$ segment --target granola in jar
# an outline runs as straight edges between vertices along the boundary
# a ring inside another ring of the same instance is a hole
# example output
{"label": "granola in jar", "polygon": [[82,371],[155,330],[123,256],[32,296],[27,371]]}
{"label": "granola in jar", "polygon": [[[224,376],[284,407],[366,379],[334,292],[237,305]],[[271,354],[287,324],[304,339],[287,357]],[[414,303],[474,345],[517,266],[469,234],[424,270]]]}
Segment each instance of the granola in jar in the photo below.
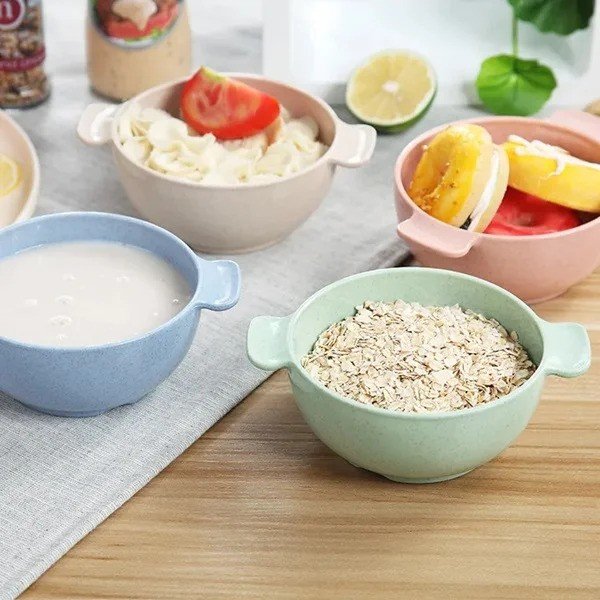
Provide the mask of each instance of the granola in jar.
{"label": "granola in jar", "polygon": [[49,94],[49,84],[44,70],[45,48],[44,42],[41,0],[0,0],[0,107],[9,108],[33,106],[45,100]]}

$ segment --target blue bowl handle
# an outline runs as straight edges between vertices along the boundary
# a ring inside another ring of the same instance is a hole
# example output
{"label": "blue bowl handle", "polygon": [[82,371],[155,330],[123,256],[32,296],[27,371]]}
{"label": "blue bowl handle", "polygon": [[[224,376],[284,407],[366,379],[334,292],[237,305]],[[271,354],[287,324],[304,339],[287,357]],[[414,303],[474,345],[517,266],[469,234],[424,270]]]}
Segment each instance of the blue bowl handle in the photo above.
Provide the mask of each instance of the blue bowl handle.
{"label": "blue bowl handle", "polygon": [[200,285],[195,297],[194,302],[198,308],[204,308],[215,311],[222,311],[230,309],[238,302],[240,294],[241,280],[240,268],[235,262],[227,260],[207,261],[198,257],[200,277]]}
{"label": "blue bowl handle", "polygon": [[253,319],[250,324],[247,337],[247,353],[250,360],[256,367],[268,371],[274,371],[285,367],[289,367],[294,363],[289,350],[288,336],[291,317],[279,317],[261,316]]}
{"label": "blue bowl handle", "polygon": [[544,356],[541,367],[548,375],[557,375],[561,377],[576,377],[585,373],[591,365],[591,348],[588,334],[584,326],[576,323],[550,323],[540,319],[540,327],[543,335],[544,351]]}

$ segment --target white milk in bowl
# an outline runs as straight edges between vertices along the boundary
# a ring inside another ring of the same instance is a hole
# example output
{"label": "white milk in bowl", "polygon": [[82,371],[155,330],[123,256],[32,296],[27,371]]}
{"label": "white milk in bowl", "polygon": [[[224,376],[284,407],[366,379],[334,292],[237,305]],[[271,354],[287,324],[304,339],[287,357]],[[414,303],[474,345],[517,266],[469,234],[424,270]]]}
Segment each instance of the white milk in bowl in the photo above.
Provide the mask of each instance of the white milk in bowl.
{"label": "white milk in bowl", "polygon": [[91,241],[49,244],[25,250],[17,254],[0,260],[0,336],[25,343],[67,347],[82,347],[119,342],[140,336],[167,322],[185,307],[191,296],[189,285],[176,269],[158,256],[136,247],[110,242]]}

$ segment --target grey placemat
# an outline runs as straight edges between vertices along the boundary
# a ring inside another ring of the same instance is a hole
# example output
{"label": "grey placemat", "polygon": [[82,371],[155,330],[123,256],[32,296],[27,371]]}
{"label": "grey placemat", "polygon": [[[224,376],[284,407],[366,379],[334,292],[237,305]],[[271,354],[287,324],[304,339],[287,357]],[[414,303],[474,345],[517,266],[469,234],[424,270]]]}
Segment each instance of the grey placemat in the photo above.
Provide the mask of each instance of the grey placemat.
{"label": "grey placemat", "polygon": [[[92,419],[74,420],[55,418],[35,413],[0,395],[0,599],[14,598],[67,550],[114,511],[266,378],[264,373],[252,368],[245,357],[245,334],[250,318],[262,314],[284,315],[323,285],[357,271],[397,264],[406,254],[395,235],[392,187],[392,168],[396,155],[410,137],[435,124],[465,115],[465,111],[439,109],[406,135],[380,138],[374,161],[360,171],[340,171],[330,195],[314,216],[288,239],[274,248],[237,258],[243,272],[243,296],[236,310],[222,314],[204,313],[197,338],[183,364],[159,389],[141,402]],[[52,12],[46,7],[50,68],[54,89],[51,101],[33,110],[12,113],[30,134],[39,153],[42,167],[42,191],[38,213],[72,210],[98,210],[134,214],[115,175],[108,150],[85,148],[74,136],[79,113],[92,98],[87,89],[83,55],[83,2],[69,0]],[[192,3],[192,17],[197,36],[197,58],[220,69],[259,70],[260,32],[256,25],[256,8],[245,7],[251,25],[239,25],[246,14],[227,10],[227,2]],[[223,17],[230,13],[238,24],[202,31],[202,22],[216,23],[214,10]],[[27,377],[27,365],[23,365],[23,376]]]}

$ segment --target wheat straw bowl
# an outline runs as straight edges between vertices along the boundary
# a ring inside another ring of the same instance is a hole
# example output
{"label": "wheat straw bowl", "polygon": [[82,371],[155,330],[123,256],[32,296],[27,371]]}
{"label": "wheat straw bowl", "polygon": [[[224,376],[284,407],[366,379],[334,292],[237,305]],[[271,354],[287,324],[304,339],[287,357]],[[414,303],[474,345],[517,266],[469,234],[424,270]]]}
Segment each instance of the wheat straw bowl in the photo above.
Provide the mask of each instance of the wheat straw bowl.
{"label": "wheat straw bowl", "polygon": [[[286,317],[257,317],[250,323],[247,342],[248,355],[255,366],[268,371],[287,368],[296,402],[306,421],[320,440],[353,465],[378,473],[394,481],[413,483],[437,482],[458,477],[491,460],[503,451],[526,427],[538,403],[546,376],[575,377],[585,372],[590,366],[590,344],[586,331],[581,325],[570,323],[553,324],[542,320],[521,300],[497,286],[467,275],[441,270],[418,268],[401,268],[368,272],[343,279],[324,288],[304,302],[296,312]],[[425,305],[458,305],[496,319],[508,329],[517,331],[523,344],[538,367],[531,378],[507,396],[478,407],[450,412],[407,414],[365,405],[332,392],[310,376],[301,366],[301,357],[309,351],[322,331],[332,324],[354,313],[354,307],[368,300],[392,301],[397,299],[418,302]]]}
{"label": "wheat straw bowl", "polygon": [[[404,239],[419,262],[424,266],[455,270],[483,278],[508,290],[530,304],[545,301],[560,295],[593,272],[600,264],[600,218],[592,219],[580,226],[569,230],[550,234],[517,237],[485,234],[463,230],[444,223],[428,215],[413,203],[407,191],[421,154],[423,146],[448,124],[425,133],[407,145],[398,158],[395,169],[395,192],[399,235]],[[600,118],[577,111],[560,111],[547,120],[512,117],[489,117],[468,120],[487,128],[496,143],[501,143],[512,133],[528,139],[536,139],[565,148],[576,156],[594,162],[600,162]]]}
{"label": "wheat straw bowl", "polygon": [[[229,186],[210,186],[163,175],[131,160],[123,152],[117,136],[117,123],[126,105],[92,104],[83,112],[77,132],[85,142],[93,145],[110,144],[119,176],[131,203],[144,217],[174,233],[198,251],[221,254],[247,252],[269,246],[283,239],[303,223],[318,207],[330,188],[337,166],[358,167],[366,163],[372,155],[376,140],[376,131],[368,125],[349,125],[340,120],[325,102],[294,87],[259,76],[244,74],[228,74],[233,77],[274,96],[294,115],[311,115],[319,125],[321,141],[330,146],[329,150],[315,163],[303,171],[275,182]],[[130,100],[144,107],[162,108],[174,115],[179,114],[179,99],[185,79],[150,89]]]}
{"label": "wheat straw bowl", "polygon": [[103,241],[134,246],[162,258],[181,273],[193,294],[187,305],[169,321],[142,335],[119,342],[81,347],[62,347],[24,343],[0,336],[0,390],[28,407],[48,414],[66,417],[85,417],[97,415],[118,406],[135,403],[163,382],[185,357],[195,336],[202,310],[223,311],[235,306],[240,294],[240,272],[236,263],[224,260],[207,261],[197,256],[182,241],[163,229],[138,219],[104,213],[83,212],[54,214],[35,218],[0,231],[0,260],[40,245],[78,241]]}

